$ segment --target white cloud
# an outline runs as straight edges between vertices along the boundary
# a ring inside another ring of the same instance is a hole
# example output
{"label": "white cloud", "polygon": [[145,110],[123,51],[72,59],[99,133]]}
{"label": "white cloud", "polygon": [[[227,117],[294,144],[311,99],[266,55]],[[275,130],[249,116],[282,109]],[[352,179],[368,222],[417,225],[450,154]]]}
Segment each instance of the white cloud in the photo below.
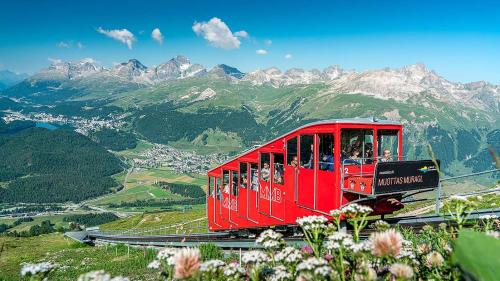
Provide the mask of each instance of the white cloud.
{"label": "white cloud", "polygon": [[249,38],[249,36],[248,32],[247,32],[243,30],[239,31],[238,31],[234,33],[234,36],[242,38]]}
{"label": "white cloud", "polygon": [[287,59],[291,59],[293,57],[292,54],[288,54],[290,53],[286,54],[285,54],[284,58]]}
{"label": "white cloud", "polygon": [[120,29],[122,30],[117,29],[113,30],[105,30],[101,27],[99,27],[96,31],[107,36],[123,43],[127,45],[129,49],[132,49],[132,46],[136,39],[133,33],[132,33],[126,29]]}
{"label": "white cloud", "polygon": [[203,38],[215,47],[226,49],[235,49],[240,47],[241,43],[238,38],[234,35],[226,24],[218,18],[214,17],[207,22],[203,22],[199,23],[195,22],[192,27],[193,31],[199,36],[203,36]]}
{"label": "white cloud", "polygon": [[58,43],[57,46],[57,47],[62,48],[69,48],[71,44],[71,42],[66,42],[62,41]]}
{"label": "white cloud", "polygon": [[80,50],[81,49],[85,47],[81,42],[77,42],[77,46]]}
{"label": "white cloud", "polygon": [[161,32],[159,28],[154,28],[151,34],[151,38],[152,36],[153,40],[157,41],[160,45],[163,44],[164,38],[164,37]]}
{"label": "white cloud", "polygon": [[267,39],[263,41],[265,42],[264,43],[269,46],[270,44],[271,46],[273,42],[271,41],[273,40]]}
{"label": "white cloud", "polygon": [[268,54],[267,50],[262,49],[258,49],[257,51],[256,49],[256,54],[261,55],[266,55]]}

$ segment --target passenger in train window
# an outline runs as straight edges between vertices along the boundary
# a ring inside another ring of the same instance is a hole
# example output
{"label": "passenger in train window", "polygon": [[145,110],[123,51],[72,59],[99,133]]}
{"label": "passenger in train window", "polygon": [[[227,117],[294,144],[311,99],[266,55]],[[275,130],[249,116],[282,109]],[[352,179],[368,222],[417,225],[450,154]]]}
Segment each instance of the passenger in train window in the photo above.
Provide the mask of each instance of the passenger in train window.
{"label": "passenger in train window", "polygon": [[293,156],[292,161],[291,160],[290,165],[294,167],[298,167],[298,158],[297,156]]}
{"label": "passenger in train window", "polygon": [[332,147],[331,154],[329,154],[323,155],[322,160],[319,166],[320,170],[331,171],[335,170],[334,169],[334,162],[333,157],[334,153],[334,149]]}
{"label": "passenger in train window", "polygon": [[241,188],[246,188],[247,186],[247,178],[246,174],[243,174],[241,178],[241,184],[240,182]]}
{"label": "passenger in train window", "polygon": [[351,156],[343,162],[343,163],[347,165],[354,164],[360,164],[360,159],[359,154],[360,156],[360,150],[356,149],[355,149],[351,152]]}
{"label": "passenger in train window", "polygon": [[362,144],[362,141],[359,139],[356,140],[352,143],[350,151],[351,155],[354,150],[356,150],[360,151],[362,147],[361,148]]}
{"label": "passenger in train window", "polygon": [[258,180],[258,173],[257,169],[253,169],[252,167],[253,171],[252,169],[251,186],[251,190],[256,191],[258,191],[258,185],[259,187]]}
{"label": "passenger in train window", "polygon": [[281,164],[277,164],[276,162],[275,166],[274,180],[274,183],[280,184],[283,184],[283,168]]}
{"label": "passenger in train window", "polygon": [[267,162],[264,162],[263,166],[261,170],[261,180],[266,181],[270,180],[269,179],[270,172],[269,165]]}
{"label": "passenger in train window", "polygon": [[388,149],[384,149],[383,154],[380,160],[382,162],[389,162],[393,161],[393,159],[391,155],[391,151]]}
{"label": "passenger in train window", "polygon": [[314,167],[314,144],[311,144],[309,161],[302,167],[304,168],[313,169]]}
{"label": "passenger in train window", "polygon": [[371,143],[366,143],[365,146],[365,153],[364,158],[366,158],[366,164],[370,164],[373,163],[373,144]]}

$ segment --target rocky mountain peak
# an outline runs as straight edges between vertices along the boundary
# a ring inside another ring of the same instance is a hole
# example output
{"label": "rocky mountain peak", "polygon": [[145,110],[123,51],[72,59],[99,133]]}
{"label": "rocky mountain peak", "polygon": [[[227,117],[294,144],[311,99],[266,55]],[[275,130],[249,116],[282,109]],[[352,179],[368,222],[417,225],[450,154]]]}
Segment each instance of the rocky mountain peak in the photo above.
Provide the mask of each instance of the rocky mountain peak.
{"label": "rocky mountain peak", "polygon": [[224,77],[227,76],[233,77],[237,79],[239,79],[243,78],[245,74],[236,68],[225,64],[220,64],[215,66],[208,72],[211,74],[215,74],[215,75]]}

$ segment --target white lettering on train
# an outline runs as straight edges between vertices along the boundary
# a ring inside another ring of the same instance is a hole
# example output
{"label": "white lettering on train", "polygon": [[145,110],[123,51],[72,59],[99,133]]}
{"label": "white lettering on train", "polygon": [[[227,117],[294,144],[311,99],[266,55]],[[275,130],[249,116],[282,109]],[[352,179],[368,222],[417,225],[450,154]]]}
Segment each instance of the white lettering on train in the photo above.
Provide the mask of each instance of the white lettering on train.
{"label": "white lettering on train", "polygon": [[423,177],[422,175],[418,175],[416,176],[395,177],[378,179],[378,186],[403,185],[401,184],[404,184],[423,183]]}

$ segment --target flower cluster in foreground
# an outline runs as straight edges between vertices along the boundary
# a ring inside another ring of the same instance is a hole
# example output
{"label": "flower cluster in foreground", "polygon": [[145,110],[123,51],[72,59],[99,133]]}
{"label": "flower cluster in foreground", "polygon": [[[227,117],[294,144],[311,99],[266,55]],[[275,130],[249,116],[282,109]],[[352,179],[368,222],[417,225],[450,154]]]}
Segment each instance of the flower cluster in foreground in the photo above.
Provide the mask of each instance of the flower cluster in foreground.
{"label": "flower cluster in foreground", "polygon": [[[226,261],[218,259],[202,260],[200,252],[197,248],[164,248],[157,253],[156,259],[149,264],[148,268],[159,271],[159,278],[165,280],[216,280],[231,281],[242,280],[299,281],[318,280],[322,281],[339,280],[350,280],[360,281],[377,280],[463,280],[460,270],[451,263],[452,243],[456,236],[455,226],[441,224],[437,227],[425,226],[417,233],[412,230],[395,228],[383,221],[377,221],[371,225],[372,233],[362,238],[360,234],[367,224],[367,216],[372,210],[368,207],[352,204],[342,209],[332,212],[332,218],[321,216],[311,216],[297,219],[297,224],[303,229],[305,244],[302,248],[287,246],[281,234],[271,230],[265,230],[256,240],[256,245],[263,250],[251,250],[243,253],[240,259]],[[476,228],[498,238],[498,218],[491,216],[480,218]],[[21,272],[22,276],[34,276],[48,273],[54,266],[50,264],[25,264]],[[79,281],[121,281],[129,279],[121,277],[113,277],[101,270],[80,276]],[[454,221],[459,228],[467,221],[462,211],[468,207],[463,198],[454,198],[452,207],[461,212],[460,217]],[[352,234],[342,231],[338,228],[340,219],[346,219],[353,228]]]}

